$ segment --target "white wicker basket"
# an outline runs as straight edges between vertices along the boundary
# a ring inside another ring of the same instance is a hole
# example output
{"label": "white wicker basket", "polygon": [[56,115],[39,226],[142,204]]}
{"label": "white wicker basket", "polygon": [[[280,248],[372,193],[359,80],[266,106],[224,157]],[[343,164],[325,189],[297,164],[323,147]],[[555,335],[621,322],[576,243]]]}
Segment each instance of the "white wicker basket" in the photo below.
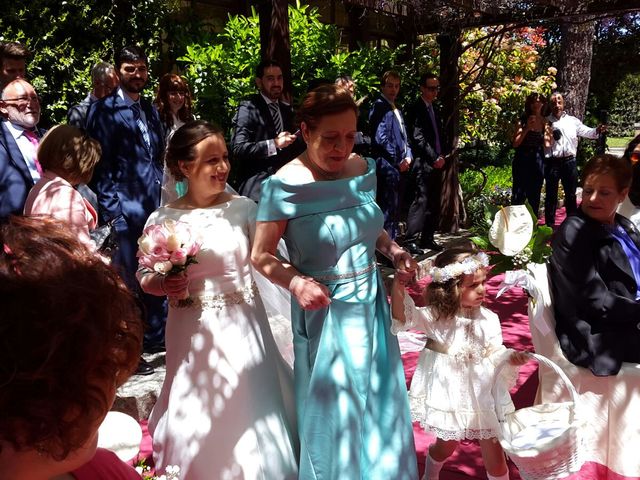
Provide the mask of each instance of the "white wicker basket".
{"label": "white wicker basket", "polygon": [[[499,424],[498,437],[505,452],[518,468],[521,476],[525,480],[551,480],[563,478],[580,470],[583,463],[584,441],[582,433],[584,422],[576,412],[578,395],[571,382],[560,368],[553,362],[546,358],[536,354],[527,354],[554,370],[566,385],[571,397],[571,402],[542,404],[520,409],[510,413],[505,413],[500,406],[496,405],[496,412]],[[503,382],[499,382],[499,374],[509,360],[504,360],[496,369],[492,390],[494,398],[499,398],[506,388]]]}

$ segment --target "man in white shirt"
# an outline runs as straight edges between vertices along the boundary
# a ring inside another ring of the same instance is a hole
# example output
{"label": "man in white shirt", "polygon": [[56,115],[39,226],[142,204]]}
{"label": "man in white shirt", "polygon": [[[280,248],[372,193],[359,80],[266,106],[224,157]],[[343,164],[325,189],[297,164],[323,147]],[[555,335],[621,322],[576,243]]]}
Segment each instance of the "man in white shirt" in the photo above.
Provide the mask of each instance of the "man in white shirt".
{"label": "man in white shirt", "polygon": [[32,186],[40,179],[41,169],[36,157],[37,145],[45,131],[37,129],[41,111],[39,99],[33,87],[26,81],[22,79],[16,79],[8,83],[2,91],[0,102],[0,112],[3,118],[0,125],[0,221],[5,220],[11,214],[22,214],[25,201],[28,193]]}
{"label": "man in white shirt", "polygon": [[606,131],[606,126],[601,125],[596,128],[587,127],[577,118],[567,114],[564,110],[564,100],[561,93],[556,92],[551,95],[550,101],[552,112],[547,118],[552,127],[554,140],[549,156],[545,159],[544,172],[546,188],[545,203],[545,224],[554,228],[558,197],[558,185],[561,180],[565,195],[565,205],[567,215],[571,215],[577,210],[576,201],[576,191],[578,184],[578,176],[576,164],[576,155],[578,144],[578,137],[596,139],[600,133]]}

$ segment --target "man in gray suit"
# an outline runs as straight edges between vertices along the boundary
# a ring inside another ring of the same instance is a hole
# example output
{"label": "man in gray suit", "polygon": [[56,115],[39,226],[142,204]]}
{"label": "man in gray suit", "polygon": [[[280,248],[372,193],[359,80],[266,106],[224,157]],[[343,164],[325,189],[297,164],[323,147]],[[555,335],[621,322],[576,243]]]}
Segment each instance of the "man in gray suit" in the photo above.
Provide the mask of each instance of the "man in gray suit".
{"label": "man in gray suit", "polygon": [[119,82],[118,76],[113,65],[106,62],[97,62],[91,70],[92,90],[85,98],[82,102],[70,108],[67,115],[67,123],[79,128],[85,128],[87,115],[90,106],[96,101],[106,96],[112,92]]}

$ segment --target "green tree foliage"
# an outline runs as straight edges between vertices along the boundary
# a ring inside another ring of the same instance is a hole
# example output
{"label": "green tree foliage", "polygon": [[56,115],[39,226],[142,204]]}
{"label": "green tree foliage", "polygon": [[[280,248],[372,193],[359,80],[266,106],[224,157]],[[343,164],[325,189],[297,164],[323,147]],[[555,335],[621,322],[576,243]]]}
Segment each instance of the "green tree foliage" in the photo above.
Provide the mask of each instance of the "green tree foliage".
{"label": "green tree foliage", "polygon": [[7,41],[18,41],[26,45],[33,55],[28,64],[27,72],[28,78],[42,98],[43,115],[42,124],[47,125],[64,121],[68,108],[83,99],[90,89],[90,69],[95,62],[102,60],[113,62],[113,51],[127,44],[137,44],[145,48],[153,64],[157,66],[161,42],[161,33],[178,5],[177,0],[115,0],[111,2],[96,2],[92,0],[31,0],[27,1],[5,2],[0,20],[0,39]]}
{"label": "green tree foliage", "polygon": [[[255,69],[260,59],[259,16],[253,8],[250,16],[230,16],[222,32],[218,34],[209,34],[184,46],[185,53],[179,60],[197,98],[196,111],[200,117],[215,121],[227,132],[239,101],[255,91]],[[318,10],[299,3],[289,6],[289,26],[291,42],[293,101],[294,106],[307,90],[310,81],[317,78],[334,79],[339,75],[350,74],[357,84],[357,97],[369,95],[378,88],[380,73],[394,66],[398,50],[369,48],[363,46],[356,51],[348,52],[340,47],[338,29],[333,25],[320,23]]]}
{"label": "green tree foliage", "polygon": [[611,128],[611,136],[634,136],[634,123],[640,121],[640,97],[637,92],[640,92],[640,74],[627,74],[620,82],[615,89],[612,96],[609,121]]}

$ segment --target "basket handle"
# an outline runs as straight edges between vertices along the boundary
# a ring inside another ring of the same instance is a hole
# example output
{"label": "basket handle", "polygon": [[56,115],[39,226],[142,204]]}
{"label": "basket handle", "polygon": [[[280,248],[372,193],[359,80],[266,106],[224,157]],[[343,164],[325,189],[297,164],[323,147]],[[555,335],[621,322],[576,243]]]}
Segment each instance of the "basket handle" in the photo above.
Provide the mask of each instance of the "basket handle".
{"label": "basket handle", "polygon": [[[562,369],[549,359],[538,354],[527,352],[523,352],[529,357],[535,359],[539,364],[543,364],[555,371],[564,383],[571,397],[572,404],[577,405],[579,399],[578,394],[569,378],[567,376]],[[503,422],[505,419],[503,409],[498,407],[498,393],[503,393],[506,389],[503,383],[498,381],[501,372],[508,362],[508,358],[505,358],[497,365],[493,379],[492,389],[492,393],[494,400],[494,406],[499,422]],[[571,414],[570,421],[573,422],[575,409],[571,409]]]}

